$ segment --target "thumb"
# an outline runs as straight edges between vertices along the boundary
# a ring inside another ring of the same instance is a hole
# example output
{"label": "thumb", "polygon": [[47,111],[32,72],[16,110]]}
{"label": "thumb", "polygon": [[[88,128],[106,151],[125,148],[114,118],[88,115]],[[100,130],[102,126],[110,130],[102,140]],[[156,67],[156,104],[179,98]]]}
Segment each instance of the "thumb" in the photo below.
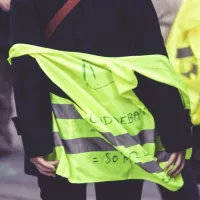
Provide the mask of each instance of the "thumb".
{"label": "thumb", "polygon": [[164,170],[168,170],[176,161],[178,157],[178,154],[176,153],[172,153],[165,168]]}
{"label": "thumb", "polygon": [[54,166],[57,166],[59,163],[59,161],[49,161],[48,163]]}
{"label": "thumb", "polygon": [[44,161],[44,157],[42,156],[40,157],[31,158],[31,162],[34,163],[43,162]]}

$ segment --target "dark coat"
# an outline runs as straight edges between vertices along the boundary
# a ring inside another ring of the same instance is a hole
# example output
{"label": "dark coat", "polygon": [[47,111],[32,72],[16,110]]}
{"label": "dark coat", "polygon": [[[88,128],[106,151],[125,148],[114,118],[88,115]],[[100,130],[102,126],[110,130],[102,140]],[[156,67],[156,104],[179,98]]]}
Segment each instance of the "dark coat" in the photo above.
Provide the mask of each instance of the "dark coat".
{"label": "dark coat", "polygon": [[10,34],[9,29],[10,31],[10,17],[8,12],[4,12],[4,11],[0,9],[0,52],[1,56],[2,54],[7,56],[8,51],[10,46],[10,39],[9,41]]}
{"label": "dark coat", "polygon": [[[104,56],[122,56],[145,55],[158,54],[167,55],[160,30],[156,13],[150,0],[82,0],[80,4],[68,15],[49,40],[45,43],[44,36],[46,26],[66,0],[12,0],[11,11],[11,32],[12,44],[20,43],[24,43],[48,47],[55,49],[70,51],[82,52]],[[51,92],[62,97],[67,97],[64,93],[47,78],[38,65],[35,60],[28,56],[24,56],[13,60],[14,82],[14,88],[18,118],[25,150],[27,157],[33,157],[47,155],[53,151],[51,108],[49,93]],[[187,111],[184,111],[178,91],[174,88],[154,81],[136,73],[140,85],[134,91],[152,113],[155,119],[157,129],[161,136],[164,145],[168,152],[178,152],[191,147],[190,119]],[[27,172],[33,174],[33,171],[29,165]]]}

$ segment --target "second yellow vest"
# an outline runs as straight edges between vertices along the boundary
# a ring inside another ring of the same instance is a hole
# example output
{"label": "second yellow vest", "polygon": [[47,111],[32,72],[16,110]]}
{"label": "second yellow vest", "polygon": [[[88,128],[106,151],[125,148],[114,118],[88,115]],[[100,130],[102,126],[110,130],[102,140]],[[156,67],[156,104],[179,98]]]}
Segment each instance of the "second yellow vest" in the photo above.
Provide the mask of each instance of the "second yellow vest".
{"label": "second yellow vest", "polygon": [[172,64],[177,72],[181,74],[185,81],[187,85],[191,104],[191,113],[192,121],[194,125],[200,125],[200,0],[184,0],[181,8],[176,18],[171,31],[166,45],[169,57]]}

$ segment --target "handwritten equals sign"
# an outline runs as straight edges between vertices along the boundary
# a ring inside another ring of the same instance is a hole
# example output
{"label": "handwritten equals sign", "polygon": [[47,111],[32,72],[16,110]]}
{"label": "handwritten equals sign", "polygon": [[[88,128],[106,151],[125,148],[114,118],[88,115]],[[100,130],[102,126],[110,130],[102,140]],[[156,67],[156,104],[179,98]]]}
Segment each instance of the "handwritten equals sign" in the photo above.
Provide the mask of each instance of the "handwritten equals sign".
{"label": "handwritten equals sign", "polygon": [[93,159],[93,163],[95,163],[99,162],[97,157],[94,157]]}

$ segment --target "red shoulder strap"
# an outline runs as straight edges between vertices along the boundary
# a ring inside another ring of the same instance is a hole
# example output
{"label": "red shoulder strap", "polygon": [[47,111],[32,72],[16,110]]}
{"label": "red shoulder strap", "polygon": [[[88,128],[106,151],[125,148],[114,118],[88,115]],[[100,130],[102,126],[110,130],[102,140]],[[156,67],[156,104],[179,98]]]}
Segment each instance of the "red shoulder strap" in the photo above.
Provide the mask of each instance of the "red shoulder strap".
{"label": "red shoulder strap", "polygon": [[52,35],[55,31],[56,29],[61,23],[64,19],[73,9],[80,1],[81,0],[68,0],[63,6],[56,14],[51,21],[50,21],[45,30],[45,39],[48,40]]}

